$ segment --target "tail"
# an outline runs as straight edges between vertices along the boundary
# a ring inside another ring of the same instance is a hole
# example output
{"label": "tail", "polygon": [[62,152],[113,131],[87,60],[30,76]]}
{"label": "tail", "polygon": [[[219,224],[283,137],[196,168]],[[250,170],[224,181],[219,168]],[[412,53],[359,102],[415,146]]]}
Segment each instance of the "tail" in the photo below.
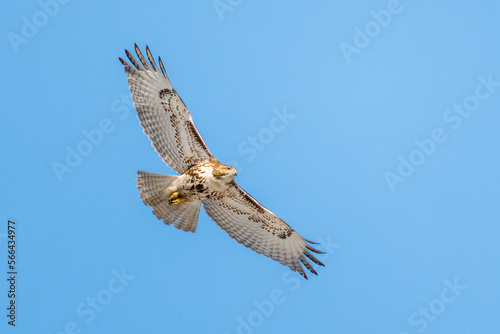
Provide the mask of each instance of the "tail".
{"label": "tail", "polygon": [[187,232],[195,232],[196,230],[201,201],[187,201],[183,203],[171,206],[168,200],[169,195],[165,191],[179,176],[166,175],[156,174],[138,171],[137,186],[140,191],[140,196],[146,205],[153,207],[153,212],[157,218],[161,220],[168,225],[172,224],[176,227]]}

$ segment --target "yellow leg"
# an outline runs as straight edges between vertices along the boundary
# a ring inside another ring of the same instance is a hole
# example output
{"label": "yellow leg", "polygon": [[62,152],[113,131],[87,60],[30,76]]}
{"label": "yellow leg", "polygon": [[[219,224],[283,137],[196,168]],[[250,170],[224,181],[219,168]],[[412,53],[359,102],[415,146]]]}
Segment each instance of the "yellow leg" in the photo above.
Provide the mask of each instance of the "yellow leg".
{"label": "yellow leg", "polygon": [[170,205],[176,205],[185,202],[186,200],[185,198],[179,197],[179,193],[178,192],[174,192],[169,198],[169,201]]}

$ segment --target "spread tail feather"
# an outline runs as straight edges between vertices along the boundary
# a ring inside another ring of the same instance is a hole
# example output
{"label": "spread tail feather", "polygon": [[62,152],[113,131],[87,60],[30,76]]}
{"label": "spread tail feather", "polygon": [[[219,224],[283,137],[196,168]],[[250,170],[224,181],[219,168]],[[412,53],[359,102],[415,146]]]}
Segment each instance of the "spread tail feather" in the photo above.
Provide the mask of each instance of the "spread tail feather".
{"label": "spread tail feather", "polygon": [[153,207],[153,212],[157,218],[161,220],[168,225],[172,224],[176,227],[187,232],[195,232],[196,230],[201,201],[187,201],[183,203],[175,205],[171,205],[168,199],[168,195],[165,191],[179,176],[166,175],[156,174],[138,171],[137,186],[140,191],[140,196],[146,205]]}

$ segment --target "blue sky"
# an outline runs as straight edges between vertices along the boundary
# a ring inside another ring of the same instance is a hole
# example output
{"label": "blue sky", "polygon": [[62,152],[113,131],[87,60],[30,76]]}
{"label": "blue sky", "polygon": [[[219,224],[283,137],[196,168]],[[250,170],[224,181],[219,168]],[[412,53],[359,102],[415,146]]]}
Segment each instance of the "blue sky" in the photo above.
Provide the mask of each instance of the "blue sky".
{"label": "blue sky", "polygon": [[[1,333],[407,333],[495,333],[499,331],[500,231],[500,131],[500,44],[498,40],[500,4],[489,1],[466,2],[409,0],[338,2],[275,1],[81,1],[32,0],[5,4],[1,12],[2,94],[0,204],[0,256],[3,277],[7,278],[7,219],[17,221],[17,328],[7,325],[7,279],[0,282]],[[134,45],[149,45],[154,55],[161,56],[174,86],[186,103],[201,134],[218,160],[238,167],[237,183],[307,238],[320,242],[327,254],[319,258],[327,265],[306,281],[284,267],[237,244],[202,212],[195,235],[161,224],[139,198],[135,179],[137,170],[168,174],[174,173],[154,152],[131,106],[126,76],[117,58]]]}

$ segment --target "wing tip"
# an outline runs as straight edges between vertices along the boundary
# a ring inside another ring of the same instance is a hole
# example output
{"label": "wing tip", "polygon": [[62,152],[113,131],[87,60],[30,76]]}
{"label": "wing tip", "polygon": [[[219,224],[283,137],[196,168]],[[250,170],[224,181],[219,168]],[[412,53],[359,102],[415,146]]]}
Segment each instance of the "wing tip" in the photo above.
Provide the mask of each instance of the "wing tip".
{"label": "wing tip", "polygon": [[[308,244],[309,243],[319,245],[319,243],[313,242],[305,238],[302,239],[305,241],[305,248],[302,253],[298,258],[303,265],[312,273],[317,276],[319,275],[308,260],[309,259],[315,264],[324,267],[326,266],[314,256],[311,252],[319,254],[325,254],[327,253],[318,250]],[[303,277],[307,279],[307,275],[306,275],[303,267],[299,263],[300,267],[298,271]]]}
{"label": "wing tip", "polygon": [[326,254],[326,252],[320,251],[313,247],[307,244],[305,245],[306,249],[307,249],[317,254]]}
{"label": "wing tip", "polygon": [[168,80],[169,80],[161,58],[162,57],[158,56],[158,60],[161,71],[164,77]]}
{"label": "wing tip", "polygon": [[302,237],[303,239],[304,240],[309,243],[312,244],[319,245],[319,243],[312,241],[306,238]]}
{"label": "wing tip", "polygon": [[[166,79],[170,82],[162,61],[160,56],[158,59],[158,66],[156,63],[152,55],[149,45],[146,44],[146,52],[149,62],[147,62],[137,43],[134,43],[134,50],[137,55],[138,61],[133,54],[126,49],[124,50],[127,57],[135,68],[140,71],[144,71],[143,70],[156,72],[162,75]],[[119,57],[121,63],[125,66],[133,67],[131,65]]]}

